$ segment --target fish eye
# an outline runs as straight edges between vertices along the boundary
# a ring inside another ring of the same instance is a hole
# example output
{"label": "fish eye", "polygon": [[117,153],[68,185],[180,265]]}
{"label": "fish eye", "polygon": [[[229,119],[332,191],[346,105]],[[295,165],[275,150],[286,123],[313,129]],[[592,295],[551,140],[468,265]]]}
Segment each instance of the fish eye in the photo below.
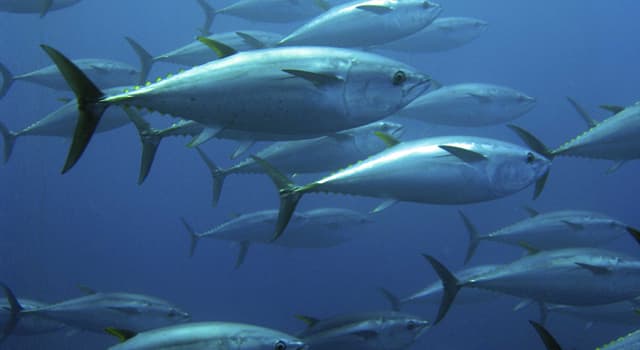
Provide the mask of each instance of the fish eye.
{"label": "fish eye", "polygon": [[411,331],[417,328],[417,323],[413,321],[408,321],[407,326],[406,325],[407,330]]}
{"label": "fish eye", "polygon": [[287,349],[287,345],[284,341],[280,340],[276,342],[274,346],[274,350],[285,350]]}
{"label": "fish eye", "polygon": [[533,163],[535,159],[535,158],[534,154],[532,152],[528,152],[527,155],[526,162],[529,164]]}
{"label": "fish eye", "polygon": [[396,72],[393,77],[393,84],[395,85],[399,85],[405,82],[407,78],[405,72],[401,70],[400,70]]}

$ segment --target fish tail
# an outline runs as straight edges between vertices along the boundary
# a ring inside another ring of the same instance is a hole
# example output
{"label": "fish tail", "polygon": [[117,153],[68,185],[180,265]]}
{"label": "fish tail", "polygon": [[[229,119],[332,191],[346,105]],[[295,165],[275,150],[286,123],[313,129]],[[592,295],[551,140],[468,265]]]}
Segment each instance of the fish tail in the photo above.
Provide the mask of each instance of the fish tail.
{"label": "fish tail", "polygon": [[534,328],[543,342],[547,350],[561,350],[561,347],[552,335],[548,331],[544,326],[534,321],[528,321]]}
{"label": "fish tail", "polygon": [[4,64],[0,63],[0,74],[2,78],[2,84],[0,87],[0,98],[3,98],[5,96],[15,80],[13,75],[9,70]]}
{"label": "fish tail", "polygon": [[217,206],[220,198],[223,185],[228,172],[224,169],[219,168],[199,147],[195,147],[200,157],[204,162],[207,166],[209,170],[212,177],[213,186],[212,199],[212,206]]}
{"label": "fish tail", "polygon": [[182,222],[190,237],[190,241],[189,256],[191,257],[194,255],[197,244],[200,238],[201,237],[197,234],[195,232],[191,226],[184,218],[180,218]]}
{"label": "fish tail", "polygon": [[466,228],[469,235],[469,243],[466,255],[464,262],[465,265],[470,261],[474,254],[480,242],[481,238],[480,234],[475,226],[464,213],[460,209],[459,214]]}
{"label": "fish tail", "polygon": [[211,31],[210,30],[216,15],[217,11],[205,0],[197,0],[198,3],[203,11],[205,16],[205,20],[203,26],[199,29],[203,35],[210,35]]}
{"label": "fish tail", "polygon": [[401,306],[401,302],[399,298],[394,294],[392,292],[385,288],[379,288],[379,290],[382,294],[387,300],[390,304],[391,307],[393,311],[400,311]]}
{"label": "fish tail", "polygon": [[76,65],[61,53],[55,49],[45,45],[41,45],[42,49],[46,52],[65,78],[66,82],[73,91],[76,96],[78,103],[79,116],[72,142],[65,164],[62,171],[63,174],[70,170],[80,158],[88,145],[93,135],[104,112],[108,108],[108,104],[101,102],[104,94]]}
{"label": "fish tail", "polygon": [[20,314],[23,309],[13,292],[8,286],[0,282],[0,286],[4,291],[5,295],[10,306],[10,313],[9,318],[5,324],[0,335],[0,343],[4,341],[13,331],[16,327],[19,321]]}
{"label": "fish tail", "polygon": [[17,134],[11,131],[0,121],[0,134],[2,134],[4,145],[4,163],[7,163],[11,156],[15,143],[17,136]]}
{"label": "fish tail", "polygon": [[140,168],[138,180],[138,185],[141,185],[145,180],[150,172],[153,163],[159,146],[162,140],[162,136],[155,130],[151,128],[150,124],[143,119],[137,112],[130,108],[123,108],[134,125],[138,132],[142,145],[142,151]]}
{"label": "fish tail", "polygon": [[[550,149],[536,137],[528,131],[522,128],[512,124],[507,126],[513,131],[534,151],[542,155],[551,161],[555,158],[556,154],[553,150]],[[533,199],[537,199],[543,190],[549,175],[549,170],[536,181]]]}
{"label": "fish tail", "polygon": [[137,55],[140,61],[140,78],[139,83],[144,84],[147,80],[152,67],[155,62],[155,60],[151,54],[141,45],[136,41],[130,37],[124,37]]}
{"label": "fish tail", "polygon": [[274,241],[280,237],[286,228],[297,206],[305,191],[311,187],[307,186],[298,186],[294,184],[283,174],[277,169],[263,159],[256,156],[251,156],[265,171],[279,191],[280,203],[279,212],[274,235],[272,241]]}
{"label": "fish tail", "polygon": [[434,325],[440,322],[445,317],[461,287],[460,281],[441,263],[433,257],[429,255],[422,255],[429,262],[436,272],[441,280],[443,285],[443,295],[441,304]]}

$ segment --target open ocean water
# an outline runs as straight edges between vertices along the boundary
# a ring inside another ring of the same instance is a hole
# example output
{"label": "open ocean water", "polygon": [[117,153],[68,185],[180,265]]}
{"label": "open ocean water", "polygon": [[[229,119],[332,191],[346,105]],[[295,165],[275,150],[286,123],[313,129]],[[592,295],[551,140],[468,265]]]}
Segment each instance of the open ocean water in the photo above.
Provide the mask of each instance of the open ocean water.
{"label": "open ocean water", "polygon": [[[125,291],[159,296],[190,312],[194,321],[218,320],[258,324],[294,334],[305,327],[294,315],[303,314],[322,318],[343,313],[390,309],[377,289],[383,286],[404,297],[438,278],[420,254],[433,254],[454,270],[461,268],[469,239],[456,211],[463,208],[483,233],[500,228],[527,216],[521,206],[531,206],[542,212],[563,209],[583,209],[603,212],[632,225],[639,226],[640,163],[630,162],[611,175],[605,174],[612,162],[570,158],[555,159],[545,191],[538,200],[532,202],[532,188],[496,201],[464,206],[444,206],[400,203],[374,216],[376,223],[358,232],[353,240],[336,248],[311,250],[252,245],[243,268],[233,270],[238,247],[224,241],[202,240],[193,259],[188,256],[189,238],[179,219],[184,216],[200,232],[239,214],[278,207],[277,195],[268,177],[252,175],[228,177],[219,207],[211,208],[211,180],[208,171],[195,152],[185,147],[186,138],[164,139],[149,178],[142,186],[136,185],[140,153],[140,142],[133,126],[129,126],[96,136],[77,166],[64,176],[59,174],[70,142],[59,138],[27,137],[18,140],[11,160],[0,168],[0,277],[18,296],[53,302],[79,296],[78,284],[102,291]],[[443,83],[484,82],[512,87],[538,99],[536,108],[514,122],[528,129],[550,146],[559,145],[587,128],[564,97],[572,96],[599,120],[609,116],[598,104],[630,105],[640,99],[639,2],[630,0],[606,1],[482,1],[440,0],[444,16],[469,16],[486,20],[490,27],[480,38],[462,48],[434,54],[386,54],[416,67]],[[199,6],[192,0],[84,0],[78,5],[48,14],[43,20],[36,15],[0,14],[0,61],[17,74],[51,64],[38,45],[45,42],[72,57],[112,58],[138,66],[137,58],[123,38],[131,35],[154,55],[192,42],[203,19]],[[411,349],[527,349],[544,348],[526,320],[539,318],[536,306],[513,313],[512,309],[520,300],[498,295],[494,301],[476,305],[454,305],[446,320],[426,332]],[[0,102],[0,120],[14,130],[35,121],[61,105],[57,98],[73,96],[27,83],[16,83]],[[596,322],[586,329],[587,322],[553,314],[546,325],[568,349],[591,349],[638,327],[618,326]],[[118,342],[110,336],[84,332],[69,335],[61,332],[30,337],[11,337],[0,347],[10,349],[104,349]],[[404,139],[440,135],[474,135],[491,137],[520,144],[520,140],[504,126],[481,128],[450,128],[403,120],[407,130]],[[339,195],[313,194],[301,200],[300,211],[333,205],[367,212],[379,204],[381,200]],[[213,24],[213,32],[256,29],[288,33],[299,24],[272,24],[256,23],[220,15]],[[498,244],[482,243],[471,264],[504,263],[519,258],[523,250]],[[231,141],[212,140],[202,148],[223,167],[233,164],[228,157],[237,145]],[[638,245],[625,236],[606,247],[638,256]],[[410,305],[402,310],[433,320],[438,305]],[[179,66],[157,63],[150,78],[178,71]],[[148,118],[155,125],[169,125],[168,117]],[[300,184],[314,175],[295,178]],[[255,153],[265,142],[251,148]]]}

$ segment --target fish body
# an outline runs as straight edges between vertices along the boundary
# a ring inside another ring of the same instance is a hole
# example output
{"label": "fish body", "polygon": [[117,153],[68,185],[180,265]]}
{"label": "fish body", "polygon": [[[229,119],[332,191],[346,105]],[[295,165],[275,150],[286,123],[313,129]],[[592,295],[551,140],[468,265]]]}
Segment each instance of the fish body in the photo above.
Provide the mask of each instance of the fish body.
{"label": "fish body", "polygon": [[521,92],[508,87],[479,83],[466,83],[446,86],[423,94],[397,113],[395,116],[409,118],[429,123],[465,127],[480,127],[504,123],[515,119],[525,114],[535,107],[536,101],[535,99]]}
{"label": "fish body", "polygon": [[[441,300],[443,292],[443,287],[442,282],[438,280],[437,282],[432,283],[425,288],[409,296],[399,300],[401,305],[408,304],[439,304]],[[490,292],[476,289],[469,289],[467,290],[462,290],[456,299],[457,303],[469,304],[486,302],[496,299],[498,295],[494,292]],[[456,277],[461,280],[465,280],[488,273],[500,265],[481,265],[462,270],[455,273]]]}
{"label": "fish body", "polygon": [[474,40],[487,30],[488,23],[480,19],[464,17],[442,17],[434,20],[430,25],[414,34],[405,37],[379,46],[377,49],[388,50],[412,53],[427,53],[445,51],[451,50],[465,45]]}
{"label": "fish body", "polygon": [[637,325],[640,321],[640,315],[637,311],[640,307],[632,301],[624,301],[615,303],[602,305],[590,306],[581,306],[559,305],[555,304],[545,306],[548,312],[564,314],[589,322],[599,322],[626,325]]}
{"label": "fish body", "polygon": [[315,0],[239,0],[225,7],[215,10],[215,15],[222,14],[242,18],[250,21],[274,23],[283,23],[294,22],[304,20],[320,14],[326,10],[327,6],[324,2]]}
{"label": "fish body", "polygon": [[[140,73],[133,67],[125,63],[111,60],[101,59],[79,59],[73,61],[97,86],[104,89],[113,87],[122,86],[133,85],[138,83],[140,79]],[[15,76],[13,80],[24,81],[48,87],[52,89],[65,91],[69,89],[64,77],[59,73],[58,69],[55,65],[52,65],[27,73]]]}
{"label": "fish body", "polygon": [[606,344],[599,347],[598,350],[636,350],[640,348],[640,330],[637,330],[624,336],[618,338]]}
{"label": "fish body", "polygon": [[[12,334],[19,336],[29,336],[55,332],[69,327],[64,323],[46,318],[33,315],[27,315],[21,319],[17,326],[13,329]],[[8,321],[10,317],[10,304],[3,300],[0,304],[0,327],[3,327]],[[19,302],[25,310],[30,310],[44,307],[48,304],[45,303],[29,299],[20,298]]]}
{"label": "fish body", "polygon": [[[218,33],[208,36],[208,38],[222,43],[238,51],[244,51],[260,49],[275,46],[282,39],[282,34],[268,32],[247,30],[249,31]],[[213,51],[199,41],[195,41],[191,43],[179,48],[157,56],[152,59],[155,61],[160,61],[189,66],[194,66],[201,65],[219,58]],[[255,39],[255,41],[250,40]]]}
{"label": "fish body", "polygon": [[50,11],[58,10],[64,8],[74,5],[80,2],[82,0],[0,0],[0,12],[23,13],[38,13],[43,16]]}
{"label": "fish body", "polygon": [[324,350],[397,350],[409,348],[428,328],[429,322],[414,316],[395,312],[373,312],[338,316],[324,320],[312,320],[308,329],[297,335],[313,349]]}
{"label": "fish body", "polygon": [[640,116],[640,102],[626,108],[612,116],[598,123],[583,133],[552,151],[552,155],[563,156],[570,156],[612,160],[617,161],[631,160],[640,158]]}
{"label": "fish body", "polygon": [[[428,87],[429,79],[406,65],[375,55],[342,49],[305,47],[301,48],[281,48],[243,52],[196,67],[162,81],[124,93],[105,96],[97,103],[127,105],[144,108],[196,121],[205,125],[266,133],[318,135],[356,127],[385,117],[403,107]],[[400,70],[406,77],[400,85],[393,85],[394,76]],[[283,70],[311,72],[312,77],[302,78]]]}
{"label": "fish body", "polygon": [[415,33],[433,22],[443,9],[437,4],[422,0],[359,0],[335,6],[305,24],[281,40],[279,45],[283,46],[312,45],[340,47],[365,47],[382,44]]}
{"label": "fish body", "polygon": [[125,293],[97,293],[85,296],[20,312],[20,319],[28,316],[41,317],[60,322],[74,328],[102,333],[107,327],[114,327],[139,332],[178,323],[185,322],[189,319],[189,314],[163,300],[144,295]]}
{"label": "fish body", "polygon": [[247,350],[301,350],[306,349],[305,344],[297,338],[281,332],[257,326],[244,324],[221,322],[203,322],[199,323],[191,323],[156,329],[140,333],[120,344],[112,346],[109,350],[197,350],[220,349]]}

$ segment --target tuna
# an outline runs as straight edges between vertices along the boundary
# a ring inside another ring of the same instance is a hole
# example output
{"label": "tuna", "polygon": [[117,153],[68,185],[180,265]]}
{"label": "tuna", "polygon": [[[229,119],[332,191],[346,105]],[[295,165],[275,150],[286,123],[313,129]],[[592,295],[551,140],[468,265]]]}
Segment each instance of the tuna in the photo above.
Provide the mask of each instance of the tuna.
{"label": "tuna", "polygon": [[42,18],[49,12],[58,10],[72,6],[80,2],[82,0],[0,0],[0,12],[21,13],[32,13],[39,14]]}

